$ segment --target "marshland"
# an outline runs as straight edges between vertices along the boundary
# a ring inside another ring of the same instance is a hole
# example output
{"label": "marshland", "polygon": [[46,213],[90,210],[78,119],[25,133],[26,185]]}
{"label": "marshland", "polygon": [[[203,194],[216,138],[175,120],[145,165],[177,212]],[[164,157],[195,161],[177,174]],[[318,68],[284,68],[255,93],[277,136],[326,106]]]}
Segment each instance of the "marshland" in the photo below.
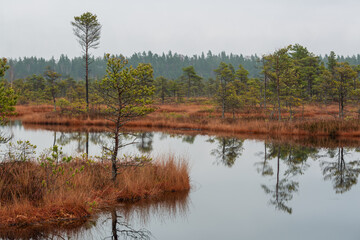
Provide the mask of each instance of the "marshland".
{"label": "marshland", "polygon": [[28,1],[4,1],[0,15],[0,100],[0,239],[265,239],[356,239],[358,235],[357,224],[360,213],[357,207],[360,196],[358,181],[360,173],[360,73],[359,36],[351,23],[356,23],[360,5],[354,1],[344,3],[329,1],[250,1],[143,1],[129,2],[109,1],[105,4],[98,1]]}

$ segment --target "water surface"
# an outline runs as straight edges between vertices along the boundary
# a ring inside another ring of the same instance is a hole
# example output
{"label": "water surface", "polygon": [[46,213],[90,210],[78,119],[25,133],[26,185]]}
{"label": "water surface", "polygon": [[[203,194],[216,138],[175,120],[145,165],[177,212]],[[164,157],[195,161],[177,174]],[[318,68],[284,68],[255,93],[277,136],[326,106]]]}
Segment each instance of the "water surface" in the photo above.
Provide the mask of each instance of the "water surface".
{"label": "water surface", "polygon": [[[143,201],[136,204],[126,205],[104,212],[81,227],[68,232],[46,233],[54,238],[79,239],[158,239],[358,239],[359,235],[360,209],[358,205],[360,197],[360,190],[357,182],[360,171],[360,154],[358,148],[334,145],[330,148],[286,143],[199,135],[195,136],[150,132],[138,133],[137,143],[126,147],[121,154],[134,154],[138,153],[156,155],[169,152],[189,158],[192,189],[189,193],[176,193],[160,199]],[[30,141],[37,146],[37,153],[56,144],[62,146],[64,153],[71,154],[80,154],[88,151],[89,155],[101,155],[101,145],[112,144],[106,133],[56,132],[48,130],[36,130],[26,129],[19,123],[2,130],[13,134],[13,141],[20,139]],[[129,141],[130,137],[123,141]]]}

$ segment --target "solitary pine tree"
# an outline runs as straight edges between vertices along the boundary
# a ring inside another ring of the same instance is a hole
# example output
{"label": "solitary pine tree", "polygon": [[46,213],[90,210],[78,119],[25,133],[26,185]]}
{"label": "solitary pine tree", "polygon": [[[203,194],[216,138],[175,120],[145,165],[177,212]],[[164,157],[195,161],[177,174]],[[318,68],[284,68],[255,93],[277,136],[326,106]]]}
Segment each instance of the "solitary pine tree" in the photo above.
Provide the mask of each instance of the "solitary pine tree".
{"label": "solitary pine tree", "polygon": [[89,109],[89,96],[88,92],[89,86],[88,82],[89,62],[89,49],[93,48],[96,49],[99,44],[101,29],[101,25],[98,21],[97,16],[89,12],[86,12],[80,16],[74,17],[74,21],[71,23],[73,27],[74,34],[78,39],[78,41],[81,46],[84,53],[85,63],[85,71],[86,93],[86,106],[87,112]]}
{"label": "solitary pine tree", "polygon": [[152,101],[152,95],[154,94],[155,88],[153,84],[153,70],[151,64],[139,64],[137,68],[130,67],[126,67],[128,61],[123,57],[118,58],[113,56],[107,55],[107,63],[106,74],[99,84],[99,93],[104,101],[103,104],[106,105],[106,118],[114,123],[113,131],[112,131],[114,142],[112,149],[110,149],[112,166],[112,179],[115,180],[117,175],[117,158],[119,149],[124,146],[120,141],[119,137],[121,134],[122,127],[128,122],[149,113],[154,110],[149,105]]}

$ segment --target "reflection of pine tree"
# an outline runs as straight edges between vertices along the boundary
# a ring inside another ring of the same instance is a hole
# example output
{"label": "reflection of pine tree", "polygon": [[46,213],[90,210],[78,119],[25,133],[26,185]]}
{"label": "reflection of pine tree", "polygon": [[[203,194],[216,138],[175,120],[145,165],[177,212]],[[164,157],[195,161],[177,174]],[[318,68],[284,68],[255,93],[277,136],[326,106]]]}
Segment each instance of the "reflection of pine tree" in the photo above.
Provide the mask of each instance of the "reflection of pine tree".
{"label": "reflection of pine tree", "polygon": [[270,194],[271,195],[270,204],[275,205],[275,208],[279,210],[284,211],[290,214],[292,213],[292,208],[284,204],[289,201],[293,199],[293,193],[298,191],[299,183],[294,181],[289,181],[289,183],[287,179],[283,179],[279,181],[278,180],[276,186],[275,191],[269,188],[265,185],[261,185],[261,186],[264,190],[266,194]]}
{"label": "reflection of pine tree", "polygon": [[275,190],[272,189],[263,184],[261,186],[264,190],[266,194],[270,194],[271,195],[270,204],[275,205],[275,208],[279,210],[285,211],[290,214],[292,213],[292,208],[285,205],[286,202],[290,201],[293,197],[293,192],[297,192],[299,184],[297,182],[293,181],[289,181],[286,177],[280,180],[280,162],[281,150],[280,145],[277,150],[277,162],[276,181]]}
{"label": "reflection of pine tree", "polygon": [[185,143],[193,144],[195,140],[196,136],[197,135],[185,135],[183,136],[182,137],[182,142],[187,142]]}
{"label": "reflection of pine tree", "polygon": [[109,138],[106,133],[95,132],[91,133],[87,132],[73,132],[69,133],[61,132],[59,137],[56,139],[56,143],[61,146],[65,146],[75,142],[77,147],[76,146],[76,150],[79,154],[80,153],[86,152],[88,155],[89,151],[89,142],[90,142],[95,145],[100,145],[100,146],[105,144],[107,138]]}
{"label": "reflection of pine tree", "polygon": [[138,150],[142,153],[147,153],[151,152],[153,148],[152,146],[154,134],[150,132],[143,132],[138,134],[137,135],[138,141],[136,147],[137,145]]}
{"label": "reflection of pine tree", "polygon": [[207,140],[210,142],[217,142],[217,148],[212,150],[211,154],[216,157],[217,161],[222,163],[223,164],[228,167],[232,167],[234,164],[236,160],[241,154],[243,150],[243,140],[235,138],[227,138],[216,137],[216,138]]}
{"label": "reflection of pine tree", "polygon": [[340,193],[341,194],[345,192],[350,190],[352,186],[357,184],[357,179],[360,173],[360,161],[358,160],[350,161],[346,163],[344,157],[344,147],[339,148],[337,153],[333,150],[328,150],[328,156],[331,158],[337,158],[337,161],[333,162],[327,161],[322,161],[320,165],[322,169],[325,180],[331,180],[333,184],[333,187],[336,193]]}
{"label": "reflection of pine tree", "polygon": [[[276,170],[276,184],[272,186],[261,185],[265,192],[265,193],[271,195],[270,204],[275,206],[276,209],[292,214],[292,208],[286,205],[286,203],[293,199],[293,193],[297,192],[299,187],[299,183],[293,180],[292,177],[302,174],[309,166],[306,162],[310,155],[311,156],[316,159],[317,150],[314,148],[310,148],[299,146],[272,144],[265,144],[264,162],[256,163],[258,167],[258,172],[261,172],[262,176],[273,176],[273,170],[269,163],[270,160],[277,159]],[[280,159],[285,164],[286,168],[283,172],[283,174],[280,174]]]}
{"label": "reflection of pine tree", "polygon": [[273,174],[273,170],[271,166],[269,160],[268,162],[269,158],[267,151],[268,145],[265,141],[264,144],[264,152],[260,152],[259,155],[262,154],[264,155],[264,161],[258,162],[257,162],[253,165],[257,166],[257,171],[259,174],[260,172],[262,176],[272,176]]}
{"label": "reflection of pine tree", "polygon": [[151,232],[145,229],[141,229],[137,230],[133,228],[130,224],[125,221],[123,221],[121,216],[118,216],[116,211],[114,208],[111,212],[111,216],[112,236],[109,238],[116,240],[120,239],[121,236],[125,239],[148,239],[152,236]]}

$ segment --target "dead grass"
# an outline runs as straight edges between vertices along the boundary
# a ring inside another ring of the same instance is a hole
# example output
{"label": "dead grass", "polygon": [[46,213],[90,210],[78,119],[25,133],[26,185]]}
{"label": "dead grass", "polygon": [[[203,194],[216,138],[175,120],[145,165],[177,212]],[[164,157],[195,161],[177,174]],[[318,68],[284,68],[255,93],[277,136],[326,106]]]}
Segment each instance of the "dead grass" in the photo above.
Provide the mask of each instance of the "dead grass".
{"label": "dead grass", "polygon": [[[232,134],[261,134],[327,136],[347,136],[356,137],[360,136],[360,126],[357,114],[355,111],[356,106],[351,106],[347,108],[347,120],[342,120],[337,119],[337,105],[333,104],[328,106],[318,105],[307,105],[296,109],[293,120],[288,120],[289,113],[284,112],[282,116],[284,120],[278,121],[271,110],[265,111],[260,108],[245,109],[245,110],[236,114],[236,118],[234,121],[231,114],[227,114],[225,119],[221,119],[221,113],[215,106],[207,104],[188,103],[186,104],[173,104],[155,105],[156,111],[143,118],[128,123],[126,127],[132,129],[150,128],[157,129],[174,129],[186,131],[200,131],[208,133],[222,133],[226,132]],[[17,114],[24,124],[39,125],[61,125],[66,126],[104,128],[111,127],[112,123],[98,116],[89,117],[84,115],[73,117],[66,116],[53,112],[48,112],[49,106],[42,106],[28,107],[18,106],[17,110],[21,113]]]}
{"label": "dead grass", "polygon": [[[0,229],[12,226],[26,226],[36,224],[55,224],[60,221],[82,219],[101,209],[112,205],[120,201],[132,202],[141,199],[160,195],[167,192],[190,190],[189,175],[189,169],[187,163],[184,159],[176,159],[173,155],[161,157],[152,163],[142,167],[122,167],[116,182],[110,180],[111,173],[109,164],[105,163],[76,160],[62,165],[64,172],[55,173],[34,162],[4,162],[0,164]],[[84,170],[76,172],[75,168],[79,170],[84,166]]]}

